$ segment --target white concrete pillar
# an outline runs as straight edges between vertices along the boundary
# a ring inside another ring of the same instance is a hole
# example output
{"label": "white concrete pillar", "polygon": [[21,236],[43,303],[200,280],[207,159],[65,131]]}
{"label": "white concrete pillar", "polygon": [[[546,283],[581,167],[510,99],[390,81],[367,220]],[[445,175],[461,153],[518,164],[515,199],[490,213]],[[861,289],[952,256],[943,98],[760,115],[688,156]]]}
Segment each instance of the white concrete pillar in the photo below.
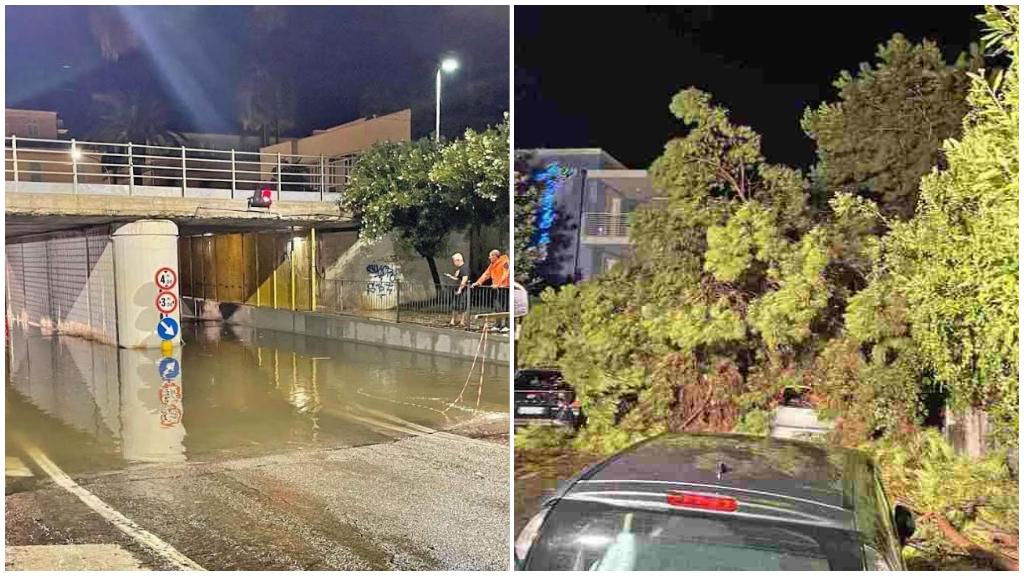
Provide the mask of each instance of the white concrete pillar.
{"label": "white concrete pillar", "polygon": [[115,285],[118,337],[118,346],[126,348],[160,348],[162,342],[166,340],[176,347],[181,343],[180,285],[178,272],[177,225],[168,220],[141,220],[120,226],[112,235],[114,251]]}

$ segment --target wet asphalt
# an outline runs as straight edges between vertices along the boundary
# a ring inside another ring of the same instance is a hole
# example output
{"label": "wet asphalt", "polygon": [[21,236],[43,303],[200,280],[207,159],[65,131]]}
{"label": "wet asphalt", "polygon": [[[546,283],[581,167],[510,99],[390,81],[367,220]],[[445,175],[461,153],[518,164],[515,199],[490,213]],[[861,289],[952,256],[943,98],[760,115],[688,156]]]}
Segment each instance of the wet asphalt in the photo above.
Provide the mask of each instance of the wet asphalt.
{"label": "wet asphalt", "polygon": [[[139,466],[117,472],[79,476],[75,481],[206,569],[217,570],[502,570],[508,567],[509,474],[507,444],[441,433],[406,437],[384,443],[328,450],[308,450],[221,462]],[[127,538],[70,494],[43,478],[9,480],[6,501],[6,540],[8,545],[95,543],[119,543],[150,569],[167,568],[161,559]]]}

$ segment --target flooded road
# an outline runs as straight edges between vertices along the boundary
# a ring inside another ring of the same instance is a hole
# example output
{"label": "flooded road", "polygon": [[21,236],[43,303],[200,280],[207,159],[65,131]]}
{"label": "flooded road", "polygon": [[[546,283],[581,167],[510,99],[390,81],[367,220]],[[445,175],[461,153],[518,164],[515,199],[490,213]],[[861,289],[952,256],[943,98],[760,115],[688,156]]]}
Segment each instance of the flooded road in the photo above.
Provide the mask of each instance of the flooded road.
{"label": "flooded road", "polygon": [[386,348],[217,324],[185,323],[185,344],[168,360],[158,351],[124,350],[75,338],[48,336],[12,327],[8,356],[6,425],[8,469],[13,461],[25,464],[30,473],[7,476],[7,546],[65,543],[119,544],[149,568],[169,567],[165,560],[117,530],[53,481],[32,455],[39,452],[87,490],[206,569],[354,569],[359,568],[506,569],[508,562],[508,443],[508,374],[506,365],[472,366],[471,362]]}

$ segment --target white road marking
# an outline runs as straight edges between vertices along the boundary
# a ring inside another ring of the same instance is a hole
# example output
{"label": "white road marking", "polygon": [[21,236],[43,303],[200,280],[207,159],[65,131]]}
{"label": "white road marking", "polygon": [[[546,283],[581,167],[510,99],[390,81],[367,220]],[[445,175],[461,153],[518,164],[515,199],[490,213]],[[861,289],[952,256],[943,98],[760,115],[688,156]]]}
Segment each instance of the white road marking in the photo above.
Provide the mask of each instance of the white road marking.
{"label": "white road marking", "polygon": [[51,477],[56,484],[74,495],[90,508],[132,539],[175,567],[180,570],[205,570],[205,569],[150,532],[146,531],[131,520],[105,503],[93,494],[79,485],[41,451],[30,443],[22,441],[23,448],[36,464]]}

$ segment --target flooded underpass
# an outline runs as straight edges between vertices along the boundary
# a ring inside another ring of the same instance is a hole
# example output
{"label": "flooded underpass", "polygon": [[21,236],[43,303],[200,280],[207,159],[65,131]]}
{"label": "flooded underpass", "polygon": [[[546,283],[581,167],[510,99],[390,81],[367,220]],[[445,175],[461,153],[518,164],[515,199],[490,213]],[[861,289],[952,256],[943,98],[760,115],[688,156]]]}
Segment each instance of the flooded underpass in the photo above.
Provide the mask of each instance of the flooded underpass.
{"label": "flooded underpass", "polygon": [[168,359],[158,350],[125,350],[76,338],[41,335],[38,329],[11,329],[7,354],[7,546],[115,543],[148,568],[177,567],[145,543],[105,521],[81,499],[60,486],[44,464],[48,460],[88,492],[195,563],[207,569],[354,569],[359,568],[506,569],[508,562],[508,367],[386,348],[210,323],[186,323],[183,328],[185,344]]}

